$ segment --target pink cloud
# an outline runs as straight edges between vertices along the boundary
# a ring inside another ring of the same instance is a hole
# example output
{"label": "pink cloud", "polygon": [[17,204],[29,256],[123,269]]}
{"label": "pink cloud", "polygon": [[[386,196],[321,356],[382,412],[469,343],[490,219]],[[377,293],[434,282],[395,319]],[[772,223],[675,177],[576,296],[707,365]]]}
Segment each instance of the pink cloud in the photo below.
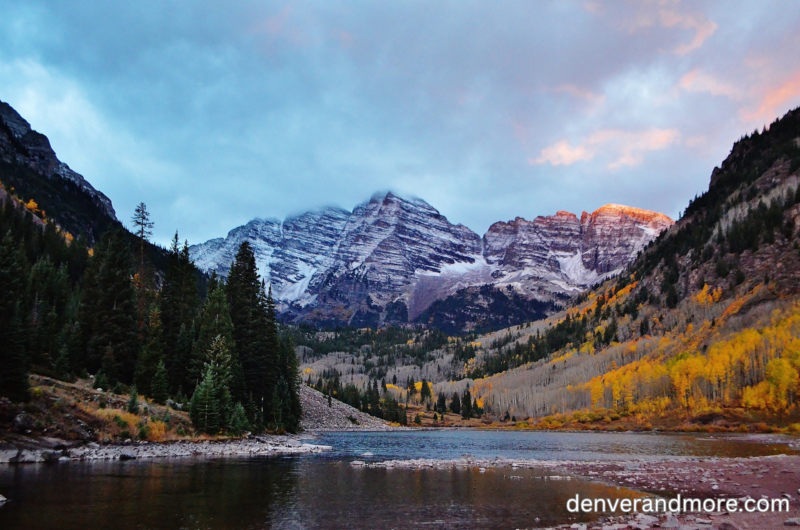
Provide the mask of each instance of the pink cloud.
{"label": "pink cloud", "polygon": [[663,9],[659,11],[659,18],[660,22],[663,26],[668,28],[677,27],[694,30],[695,35],[691,42],[684,44],[678,46],[674,51],[677,55],[684,55],[696,49],[700,48],[707,39],[713,35],[717,28],[717,24],[699,15],[681,13],[677,11]]}
{"label": "pink cloud", "polygon": [[549,163],[554,166],[563,165],[570,165],[576,162],[584,160],[590,160],[595,156],[595,152],[590,150],[584,145],[580,145],[576,147],[572,147],[566,140],[562,140],[553,145],[543,149],[539,158],[535,159],[529,159],[529,164],[538,164]]}
{"label": "pink cloud", "polygon": [[681,134],[675,129],[661,129],[654,128],[644,131],[626,131],[614,129],[608,129],[597,131],[577,145],[573,146],[565,139],[543,149],[538,158],[529,160],[530,164],[570,165],[580,161],[588,161],[601,154],[610,154],[614,159],[607,164],[607,168],[613,170],[625,166],[631,167],[642,163],[645,153],[663,149],[678,142]]}
{"label": "pink cloud", "polygon": [[[684,55],[701,47],[707,39],[715,33],[718,27],[716,23],[707,19],[704,14],[684,12],[681,8],[680,0],[646,0],[639,2],[632,2],[635,8],[627,10],[622,16],[621,26],[632,33],[652,28],[657,25],[668,29],[675,28],[694,31],[694,36],[690,42],[679,45],[672,50],[676,55]],[[605,5],[591,1],[583,5],[585,9],[592,13],[603,13]]]}
{"label": "pink cloud", "polygon": [[703,72],[698,69],[694,69],[683,76],[678,83],[678,87],[688,92],[692,92],[696,93],[703,92],[716,96],[726,96],[732,98],[738,98],[741,92],[736,88],[719,80],[712,76]]}
{"label": "pink cloud", "polygon": [[584,100],[593,103],[603,103],[606,97],[602,94],[597,94],[587,89],[578,87],[572,84],[563,84],[552,90],[557,93],[563,93],[568,94],[576,98]]}
{"label": "pink cloud", "polygon": [[768,87],[761,96],[758,109],[753,112],[744,112],[745,118],[751,120],[758,120],[758,119],[770,121],[775,118],[777,113],[782,110],[779,108],[792,101],[800,99],[800,71],[796,71],[778,86],[772,87]]}

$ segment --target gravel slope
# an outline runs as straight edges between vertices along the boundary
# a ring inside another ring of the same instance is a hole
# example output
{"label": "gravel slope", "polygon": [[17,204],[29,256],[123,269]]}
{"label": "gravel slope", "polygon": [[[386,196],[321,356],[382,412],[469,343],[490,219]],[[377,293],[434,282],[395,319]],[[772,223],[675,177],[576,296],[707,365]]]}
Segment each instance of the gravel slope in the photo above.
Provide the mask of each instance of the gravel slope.
{"label": "gravel slope", "polygon": [[305,385],[301,385],[301,399],[303,410],[303,418],[301,425],[306,432],[336,430],[360,430],[383,431],[392,429],[391,425],[384,421],[364,413],[348,405],[333,399],[329,408],[327,397],[321,393]]}

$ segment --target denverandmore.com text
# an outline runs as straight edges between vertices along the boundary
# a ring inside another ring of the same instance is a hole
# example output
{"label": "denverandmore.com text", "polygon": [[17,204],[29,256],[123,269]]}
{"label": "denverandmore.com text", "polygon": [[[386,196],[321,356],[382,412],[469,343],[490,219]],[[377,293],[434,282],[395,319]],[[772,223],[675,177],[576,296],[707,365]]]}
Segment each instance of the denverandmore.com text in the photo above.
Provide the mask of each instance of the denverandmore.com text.
{"label": "denverandmore.com text", "polygon": [[582,498],[577,493],[574,497],[569,499],[566,504],[567,510],[571,513],[609,513],[613,512],[634,513],[704,513],[708,514],[722,512],[743,512],[750,513],[789,512],[789,500],[784,498],[763,498],[759,499],[747,498],[740,499],[732,498],[682,498],[680,494],[671,499],[646,497],[640,498],[619,498],[615,499],[601,498]]}

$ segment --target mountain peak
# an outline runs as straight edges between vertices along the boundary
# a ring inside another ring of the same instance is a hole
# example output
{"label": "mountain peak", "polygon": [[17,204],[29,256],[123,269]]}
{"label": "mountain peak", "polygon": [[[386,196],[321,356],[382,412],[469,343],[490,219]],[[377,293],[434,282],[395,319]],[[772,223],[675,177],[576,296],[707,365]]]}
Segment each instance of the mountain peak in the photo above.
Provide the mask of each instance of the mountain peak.
{"label": "mountain peak", "polygon": [[634,207],[611,203],[600,207],[590,215],[595,218],[603,215],[622,216],[626,216],[638,219],[646,219],[670,224],[674,224],[673,220],[667,216],[661,213]]}
{"label": "mountain peak", "polygon": [[249,241],[254,247],[260,274],[271,283],[285,320],[313,322],[320,325],[374,326],[393,322],[406,324],[415,320],[432,304],[471,287],[491,285],[546,304],[559,303],[568,295],[620,271],[667,225],[663,222],[653,222],[650,217],[661,215],[629,207],[607,205],[591,215],[584,213],[587,222],[580,222],[575,214],[565,211],[528,221],[520,217],[508,222],[495,223],[482,238],[464,226],[453,224],[421,198],[404,198],[391,191],[376,194],[350,212],[334,208],[309,212],[283,220],[260,220],[232,230],[226,239],[210,241],[190,248],[199,267],[225,275],[241,241]]}

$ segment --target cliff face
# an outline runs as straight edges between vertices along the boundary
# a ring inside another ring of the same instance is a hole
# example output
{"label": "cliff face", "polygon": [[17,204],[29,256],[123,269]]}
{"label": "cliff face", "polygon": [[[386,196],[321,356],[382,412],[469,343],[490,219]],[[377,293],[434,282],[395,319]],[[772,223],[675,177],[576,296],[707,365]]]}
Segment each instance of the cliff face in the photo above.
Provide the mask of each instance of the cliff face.
{"label": "cliff face", "polygon": [[40,175],[50,179],[58,178],[67,180],[77,185],[79,189],[91,197],[109,218],[117,219],[110,199],[102,193],[97,190],[79,174],[70,169],[68,165],[60,161],[53,150],[47,137],[31,129],[30,124],[23,118],[8,104],[0,101],[0,158],[7,163],[14,163],[28,167]]}
{"label": "cliff face", "polygon": [[[673,223],[665,215],[612,204],[579,218],[567,211],[529,221],[519,218],[507,223],[495,223],[483,238],[461,225],[453,225],[433,207],[421,200],[407,200],[390,193],[378,195],[351,211],[329,208],[280,221],[258,219],[231,231],[226,238],[215,239],[190,248],[198,267],[225,276],[240,244],[246,240],[254,246],[261,276],[271,283],[284,318],[291,321],[303,321],[324,325],[348,324],[357,326],[424,321],[432,324],[443,321],[464,323],[468,329],[480,306],[514,305],[513,314],[520,313],[520,298],[548,303],[535,306],[539,312],[625,267],[648,242]],[[436,301],[442,301],[462,291],[456,302],[436,305],[458,313],[464,299],[469,298],[469,316],[459,314],[444,319],[426,310]],[[491,290],[468,289],[479,286],[492,286]]]}
{"label": "cliff face", "polygon": [[26,202],[33,200],[37,203],[38,209],[44,211],[48,219],[54,220],[60,227],[76,236],[85,234],[90,244],[94,243],[109,226],[119,226],[111,200],[96,189],[80,175],[58,159],[47,137],[31,129],[30,124],[25,120],[8,104],[0,101],[0,182],[4,188]]}
{"label": "cliff face", "polygon": [[542,293],[579,290],[619,272],[631,262],[642,249],[662,231],[672,225],[673,221],[662,214],[630,207],[609,204],[590,214],[583,211],[580,220],[572,213],[561,211],[552,216],[538,217],[531,222],[519,217],[508,223],[500,222],[492,225],[484,238],[484,252],[488,263],[497,266],[494,276],[500,283],[521,282],[524,290]]}

